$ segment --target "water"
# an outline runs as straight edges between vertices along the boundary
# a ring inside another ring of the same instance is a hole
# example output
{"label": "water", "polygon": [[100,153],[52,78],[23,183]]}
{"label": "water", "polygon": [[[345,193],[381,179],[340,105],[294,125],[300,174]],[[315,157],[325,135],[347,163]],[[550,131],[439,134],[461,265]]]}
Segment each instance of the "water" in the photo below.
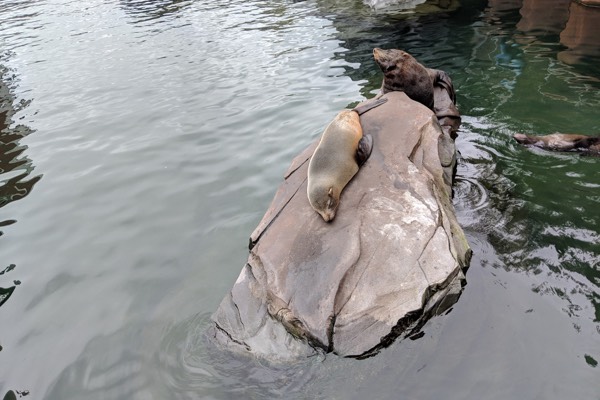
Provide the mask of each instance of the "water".
{"label": "water", "polygon": [[[598,134],[600,94],[599,9],[586,9],[589,38],[574,46],[564,18],[578,16],[578,4],[558,0],[544,6],[532,1],[469,0],[440,13],[425,3],[410,12],[399,7],[372,9],[355,0],[323,1],[44,1],[4,0],[0,5],[0,179],[0,271],[0,346],[0,396],[9,390],[28,391],[35,399],[298,398],[486,398],[600,399],[598,364],[600,356],[600,158],[523,148],[511,139],[513,132],[548,133],[556,131]],[[370,56],[375,46],[405,48],[426,65],[448,71],[455,82],[463,123],[457,144],[461,154],[454,204],[474,251],[466,291],[450,313],[429,321],[420,340],[397,342],[376,357],[361,362],[328,355],[286,365],[272,365],[223,352],[209,343],[203,335],[211,314],[233,284],[247,256],[247,238],[262,217],[291,159],[315,138],[338,110],[375,94],[382,78]]]}

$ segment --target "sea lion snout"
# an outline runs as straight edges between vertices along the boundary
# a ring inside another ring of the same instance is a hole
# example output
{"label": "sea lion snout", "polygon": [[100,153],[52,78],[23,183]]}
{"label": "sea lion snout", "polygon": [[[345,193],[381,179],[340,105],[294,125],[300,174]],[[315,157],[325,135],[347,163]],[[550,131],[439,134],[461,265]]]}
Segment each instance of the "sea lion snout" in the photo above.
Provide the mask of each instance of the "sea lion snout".
{"label": "sea lion snout", "polygon": [[387,51],[379,48],[374,48],[373,53],[374,58],[376,62],[380,68],[384,73],[391,69],[391,68],[395,67],[395,63],[391,62],[391,58],[387,56]]}
{"label": "sea lion snout", "polygon": [[379,48],[374,48],[373,51],[373,55],[376,61],[383,60],[384,56],[384,50],[383,50]]}
{"label": "sea lion snout", "polygon": [[327,210],[323,212],[319,212],[320,216],[321,215],[325,222],[329,222],[333,220],[335,216],[335,211],[329,210]]}
{"label": "sea lion snout", "polygon": [[374,58],[376,62],[382,71],[383,73],[388,72],[396,68],[398,61],[405,58],[409,54],[401,50],[395,49],[384,50],[379,48],[374,48],[373,53]]}
{"label": "sea lion snout", "polygon": [[326,222],[332,221],[335,217],[337,208],[339,204],[339,193],[334,193],[333,187],[327,187],[318,185],[309,190],[309,200],[312,206],[324,220]]}

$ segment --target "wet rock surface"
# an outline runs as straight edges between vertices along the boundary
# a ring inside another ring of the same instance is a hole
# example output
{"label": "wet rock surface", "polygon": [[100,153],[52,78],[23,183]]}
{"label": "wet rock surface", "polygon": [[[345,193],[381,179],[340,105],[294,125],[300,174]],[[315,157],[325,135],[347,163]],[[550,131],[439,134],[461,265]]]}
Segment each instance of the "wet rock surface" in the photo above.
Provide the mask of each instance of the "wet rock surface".
{"label": "wet rock surface", "polygon": [[451,201],[451,187],[456,158],[454,139],[460,118],[454,104],[451,83],[435,87],[435,113],[400,92],[385,93],[388,102],[360,116],[364,134],[372,134],[374,141],[373,153],[343,192],[335,220],[327,224],[310,206],[306,192],[307,166],[318,140],[294,159],[265,216],[251,236],[249,257],[230,293],[226,296],[213,316],[214,325],[210,330],[211,337],[228,348],[251,353],[270,360],[284,360],[312,354],[318,349],[343,356],[366,357],[374,354],[398,338],[416,333],[427,319],[446,310],[458,300],[465,280],[464,273],[469,264],[470,250],[463,232],[456,219]]}

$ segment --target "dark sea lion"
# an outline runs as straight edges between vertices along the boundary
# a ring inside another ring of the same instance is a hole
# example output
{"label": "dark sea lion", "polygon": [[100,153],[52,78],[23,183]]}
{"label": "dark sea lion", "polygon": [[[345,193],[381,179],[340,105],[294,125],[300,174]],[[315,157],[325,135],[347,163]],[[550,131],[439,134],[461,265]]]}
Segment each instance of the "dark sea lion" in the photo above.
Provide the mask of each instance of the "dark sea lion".
{"label": "dark sea lion", "polygon": [[341,192],[358,171],[371,154],[373,141],[371,135],[363,136],[359,115],[386,102],[386,98],[381,98],[349,110],[342,110],[326,128],[310,160],[308,170],[308,181],[307,192],[309,201],[313,209],[318,212],[326,222],[333,220],[340,201]]}
{"label": "dark sea lion", "polygon": [[[381,93],[383,94],[393,91],[403,91],[407,96],[433,110],[434,110],[434,84],[439,83],[451,82],[448,76],[444,71],[426,68],[416,60],[413,56],[406,52],[401,50],[395,49],[384,50],[376,47],[373,51],[374,59],[384,74],[384,78],[381,89]],[[455,94],[453,88],[450,94],[452,102],[455,102]],[[451,84],[447,87],[452,88]]]}
{"label": "dark sea lion", "polygon": [[542,136],[529,135],[518,133],[513,136],[516,141],[525,145],[529,145],[555,151],[577,151],[595,153],[600,153],[600,137],[589,136],[576,134],[569,134],[555,133]]}

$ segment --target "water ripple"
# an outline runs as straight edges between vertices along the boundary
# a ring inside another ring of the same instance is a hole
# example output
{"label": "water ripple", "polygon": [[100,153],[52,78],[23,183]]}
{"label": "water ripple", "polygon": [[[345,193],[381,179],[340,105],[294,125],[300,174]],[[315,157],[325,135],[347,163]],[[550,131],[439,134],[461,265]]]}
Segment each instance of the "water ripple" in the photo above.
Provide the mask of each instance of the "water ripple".
{"label": "water ripple", "polygon": [[[550,397],[538,389],[560,380],[563,398],[589,398],[593,359],[597,359],[599,270],[598,159],[525,148],[512,141],[512,133],[597,132],[600,97],[595,49],[583,63],[565,64],[554,21],[549,32],[528,23],[512,1],[468,3],[456,13],[449,9],[373,10],[358,0],[289,2],[265,1],[89,0],[26,1],[6,0],[0,7],[0,64],[6,68],[0,85],[12,116],[1,132],[0,165],[7,200],[1,221],[3,260],[0,287],[16,287],[10,299],[0,291],[5,329],[2,333],[2,385],[26,385],[34,396],[52,399],[246,397],[364,397],[380,392],[383,397],[435,398],[454,393],[454,398]],[[420,340],[401,343],[371,360],[307,360],[285,369],[234,356],[210,346],[203,336],[210,314],[229,290],[247,257],[247,238],[264,213],[291,159],[315,139],[338,111],[376,93],[382,75],[372,60],[372,47],[405,48],[429,66],[446,70],[453,77],[464,122],[457,144],[461,153],[455,196],[456,209],[475,252],[464,297],[450,314],[431,323],[440,325]],[[483,395],[480,379],[471,379],[474,370],[490,373]],[[547,360],[555,362],[541,374],[530,373]],[[518,385],[526,374],[535,385]]]}

